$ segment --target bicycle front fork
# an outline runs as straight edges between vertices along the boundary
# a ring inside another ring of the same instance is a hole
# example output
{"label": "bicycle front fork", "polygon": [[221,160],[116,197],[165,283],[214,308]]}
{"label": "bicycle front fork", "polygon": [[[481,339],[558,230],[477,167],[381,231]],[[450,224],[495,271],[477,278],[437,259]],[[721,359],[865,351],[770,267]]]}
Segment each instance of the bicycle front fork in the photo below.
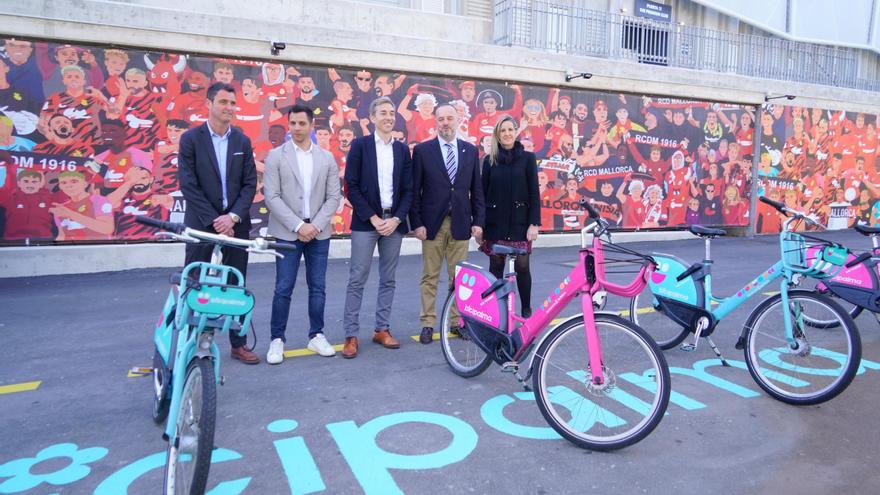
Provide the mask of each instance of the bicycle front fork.
{"label": "bicycle front fork", "polygon": [[590,380],[595,385],[602,385],[604,382],[604,367],[601,349],[601,344],[595,322],[593,300],[592,295],[588,292],[584,292],[581,297],[582,308],[584,327],[588,353],[590,374],[591,374]]}

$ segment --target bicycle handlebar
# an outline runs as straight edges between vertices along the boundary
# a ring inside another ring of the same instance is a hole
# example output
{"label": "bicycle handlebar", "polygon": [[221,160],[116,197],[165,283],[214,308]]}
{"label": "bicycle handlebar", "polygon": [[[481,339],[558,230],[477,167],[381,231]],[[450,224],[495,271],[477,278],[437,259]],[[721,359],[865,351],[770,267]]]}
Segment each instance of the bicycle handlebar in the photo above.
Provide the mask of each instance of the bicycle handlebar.
{"label": "bicycle handlebar", "polygon": [[271,249],[276,249],[292,251],[296,251],[298,248],[292,244],[280,243],[272,241],[268,241],[268,247]]}
{"label": "bicycle handlebar", "polygon": [[587,211],[589,216],[594,219],[599,219],[600,215],[593,205],[590,204],[587,199],[581,199],[579,203],[581,207]]}
{"label": "bicycle handlebar", "polygon": [[139,223],[157,228],[171,233],[166,235],[174,239],[190,243],[202,241],[218,245],[236,247],[260,253],[271,254],[277,256],[284,256],[272,250],[277,248],[284,250],[296,249],[292,246],[269,241],[261,237],[253,239],[242,239],[225,235],[197,230],[178,223],[167,222],[146,216],[136,216],[135,220]]}
{"label": "bicycle handlebar", "polygon": [[770,199],[764,196],[760,196],[759,199],[760,201],[773,207],[781,213],[786,214],[788,210],[784,204],[780,202]]}
{"label": "bicycle handlebar", "polygon": [[782,214],[791,218],[786,221],[786,225],[793,220],[799,218],[804,220],[808,223],[824,230],[828,228],[804,213],[789,208],[782,203],[768,198],[764,196],[759,196],[760,201],[773,207]]}
{"label": "bicycle handlebar", "polygon": [[158,219],[147,216],[136,216],[135,221],[139,223],[157,228],[163,230],[173,232],[179,234],[183,232],[186,228],[184,224],[163,221]]}

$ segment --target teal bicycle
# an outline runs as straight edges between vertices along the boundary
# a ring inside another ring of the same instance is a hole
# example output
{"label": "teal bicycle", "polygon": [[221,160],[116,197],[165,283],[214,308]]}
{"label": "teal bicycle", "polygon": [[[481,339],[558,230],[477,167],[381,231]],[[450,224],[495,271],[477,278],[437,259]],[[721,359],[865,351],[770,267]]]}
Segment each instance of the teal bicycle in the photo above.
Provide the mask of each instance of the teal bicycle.
{"label": "teal bicycle", "polygon": [[162,229],[156,236],[191,243],[210,243],[214,245],[211,263],[197,262],[187,265],[180,274],[171,274],[172,288],[164,305],[162,315],[156,325],[153,339],[155,346],[152,368],[154,394],[152,416],[157,425],[167,421],[163,437],[168,443],[164,479],[164,493],[184,495],[203,494],[206,486],[214,443],[216,412],[216,384],[222,383],[220,373],[220,353],[215,340],[215,333],[235,332],[243,336],[247,333],[255,300],[252,292],[245,288],[244,278],[239,270],[222,264],[221,247],[228,246],[283,257],[273,249],[286,247],[260,238],[246,240],[195,230],[182,225],[141,216],[135,219],[140,223]]}
{"label": "teal bicycle", "polygon": [[[797,288],[804,277],[827,279],[839,274],[850,254],[845,247],[820,238],[792,232],[792,222],[803,221],[820,228],[824,227],[801,212],[794,211],[775,201],[761,196],[761,200],[788,216],[779,237],[782,258],[728,298],[717,298],[712,294],[710,239],[727,234],[724,230],[692,225],[690,232],[705,239],[705,260],[689,265],[673,255],[655,253],[651,255],[659,267],[651,275],[647,288],[630,301],[630,319],[648,332],[662,349],[670,349],[680,344],[683,351],[694,351],[703,337],[724,366],[730,366],[710,337],[719,322],[770,283],[779,280],[779,292],[762,301],[749,315],[736,345],[737,349],[744,351],[746,365],[752,377],[763,390],[776,399],[793,405],[807,405],[825,402],[840,394],[853,380],[861,360],[861,342],[857,328],[851,316],[834,300],[817,292]],[[692,341],[683,343],[690,333],[694,336]],[[676,324],[670,325],[667,318]]]}

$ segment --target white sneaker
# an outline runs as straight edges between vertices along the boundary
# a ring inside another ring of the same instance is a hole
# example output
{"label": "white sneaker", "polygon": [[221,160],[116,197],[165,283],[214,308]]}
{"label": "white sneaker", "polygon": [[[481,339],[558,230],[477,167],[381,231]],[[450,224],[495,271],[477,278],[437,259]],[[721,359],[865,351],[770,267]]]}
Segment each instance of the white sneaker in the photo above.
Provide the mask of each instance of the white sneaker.
{"label": "white sneaker", "polygon": [[331,346],[322,333],[317,333],[309,342],[307,348],[312,351],[324,357],[330,357],[335,355],[336,353],[335,349]]}
{"label": "white sneaker", "polygon": [[267,362],[270,364],[279,364],[283,362],[284,356],[284,343],[282,339],[276,338],[271,341],[267,355]]}

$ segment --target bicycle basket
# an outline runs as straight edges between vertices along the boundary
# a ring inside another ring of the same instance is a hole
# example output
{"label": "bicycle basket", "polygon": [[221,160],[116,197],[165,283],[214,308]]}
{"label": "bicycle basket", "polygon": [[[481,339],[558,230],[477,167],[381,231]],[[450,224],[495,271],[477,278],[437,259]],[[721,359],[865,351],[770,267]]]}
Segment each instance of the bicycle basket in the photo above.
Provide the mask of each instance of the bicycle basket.
{"label": "bicycle basket", "polygon": [[838,274],[847,260],[849,252],[846,248],[823,239],[791,232],[786,232],[782,240],[783,265],[792,271],[816,278],[826,278],[833,277]]}

